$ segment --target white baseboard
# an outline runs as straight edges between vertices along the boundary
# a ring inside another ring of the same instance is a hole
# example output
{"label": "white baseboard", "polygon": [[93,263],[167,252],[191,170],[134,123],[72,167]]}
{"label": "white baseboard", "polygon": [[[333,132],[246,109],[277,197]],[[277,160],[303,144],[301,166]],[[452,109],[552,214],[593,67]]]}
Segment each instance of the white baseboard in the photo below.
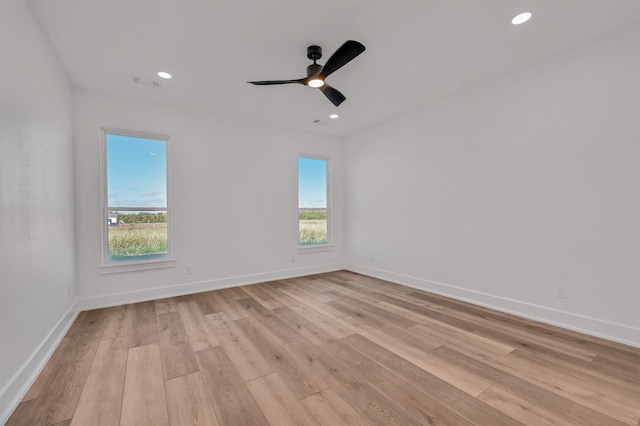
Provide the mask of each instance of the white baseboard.
{"label": "white baseboard", "polygon": [[188,283],[183,284],[87,298],[77,299],[28,359],[0,392],[0,424],[5,424],[41,371],[80,312],[85,310],[101,308],[189,294],[213,290],[297,277],[340,270],[344,269],[345,265],[341,263],[333,263],[321,265],[224,278]]}
{"label": "white baseboard", "polygon": [[640,347],[640,329],[625,325],[611,322],[524,302],[475,291],[455,286],[361,265],[347,264],[344,269],[354,272],[413,288],[433,293],[507,313],[594,336],[636,347]]}
{"label": "white baseboard", "polygon": [[67,311],[49,333],[36,349],[23,364],[0,392],[0,424],[5,424],[28,390],[36,379],[75,320],[79,312],[74,302]]}
{"label": "white baseboard", "polygon": [[333,263],[314,266],[274,271],[262,273],[214,279],[135,291],[77,299],[77,306],[79,311],[115,306],[189,294],[272,281],[340,270],[345,268],[344,263]]}

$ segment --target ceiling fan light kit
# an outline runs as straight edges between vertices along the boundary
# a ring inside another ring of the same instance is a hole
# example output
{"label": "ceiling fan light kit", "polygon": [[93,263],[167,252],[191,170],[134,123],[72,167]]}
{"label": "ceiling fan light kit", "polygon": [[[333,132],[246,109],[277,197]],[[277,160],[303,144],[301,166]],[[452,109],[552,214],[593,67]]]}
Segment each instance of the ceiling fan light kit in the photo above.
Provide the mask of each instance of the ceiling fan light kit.
{"label": "ceiling fan light kit", "polygon": [[307,67],[307,76],[304,78],[289,80],[251,81],[247,83],[257,85],[301,84],[320,89],[323,93],[337,108],[346,98],[343,94],[326,83],[326,78],[331,74],[346,64],[365,51],[365,46],[358,42],[353,40],[348,40],[329,58],[324,66],[316,63],[322,56],[322,50],[320,46],[316,45],[312,45],[307,48],[307,57],[314,62]]}

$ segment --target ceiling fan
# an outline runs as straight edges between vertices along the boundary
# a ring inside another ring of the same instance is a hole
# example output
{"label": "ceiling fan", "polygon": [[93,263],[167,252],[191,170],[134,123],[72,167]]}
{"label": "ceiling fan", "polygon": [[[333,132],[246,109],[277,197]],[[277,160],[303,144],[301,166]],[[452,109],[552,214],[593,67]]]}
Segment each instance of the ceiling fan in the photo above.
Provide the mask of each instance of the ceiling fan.
{"label": "ceiling fan", "polygon": [[346,98],[343,94],[336,89],[326,84],[325,79],[331,74],[355,58],[365,50],[365,46],[356,41],[348,40],[329,58],[324,66],[316,63],[322,56],[322,50],[320,46],[312,45],[307,48],[307,57],[314,62],[307,67],[307,77],[293,80],[250,81],[249,83],[257,85],[303,84],[315,88],[319,88],[324,94],[337,108]]}

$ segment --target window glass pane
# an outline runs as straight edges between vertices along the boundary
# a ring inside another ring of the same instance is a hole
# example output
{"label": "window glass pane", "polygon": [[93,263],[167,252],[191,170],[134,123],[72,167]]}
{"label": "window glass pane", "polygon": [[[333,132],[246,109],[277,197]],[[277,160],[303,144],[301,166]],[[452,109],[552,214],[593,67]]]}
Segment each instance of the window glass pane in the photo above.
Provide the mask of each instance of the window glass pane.
{"label": "window glass pane", "polygon": [[167,211],[138,212],[130,211],[109,211],[107,220],[108,236],[109,260],[113,261],[147,259],[166,256],[168,252],[167,225]]}
{"label": "window glass pane", "polygon": [[327,160],[304,158],[298,158],[298,184],[299,192],[298,196],[299,204],[299,245],[326,244],[328,240],[327,207]]}
{"label": "window glass pane", "polygon": [[169,257],[168,229],[167,222],[169,211],[167,192],[167,140],[105,133],[106,153],[106,199],[107,207],[106,228],[107,244],[104,258],[106,262],[115,261],[145,260]]}
{"label": "window glass pane", "polygon": [[166,141],[107,134],[107,168],[108,206],[113,207],[167,207]]}

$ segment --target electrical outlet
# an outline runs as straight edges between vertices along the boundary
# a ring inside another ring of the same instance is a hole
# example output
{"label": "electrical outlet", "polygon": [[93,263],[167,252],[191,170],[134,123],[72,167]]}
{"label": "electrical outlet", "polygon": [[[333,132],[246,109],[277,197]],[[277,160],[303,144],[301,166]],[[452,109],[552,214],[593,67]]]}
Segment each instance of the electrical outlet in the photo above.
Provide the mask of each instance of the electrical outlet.
{"label": "electrical outlet", "polygon": [[192,274],[192,267],[191,265],[187,265],[186,270],[186,274]]}
{"label": "electrical outlet", "polygon": [[567,299],[567,287],[565,286],[558,286],[557,289],[557,296],[558,298]]}
{"label": "electrical outlet", "polygon": [[291,257],[291,262],[296,262],[296,257],[297,256],[293,255]]}
{"label": "electrical outlet", "polygon": [[370,263],[371,262],[374,262],[374,257],[372,253],[369,258]]}

